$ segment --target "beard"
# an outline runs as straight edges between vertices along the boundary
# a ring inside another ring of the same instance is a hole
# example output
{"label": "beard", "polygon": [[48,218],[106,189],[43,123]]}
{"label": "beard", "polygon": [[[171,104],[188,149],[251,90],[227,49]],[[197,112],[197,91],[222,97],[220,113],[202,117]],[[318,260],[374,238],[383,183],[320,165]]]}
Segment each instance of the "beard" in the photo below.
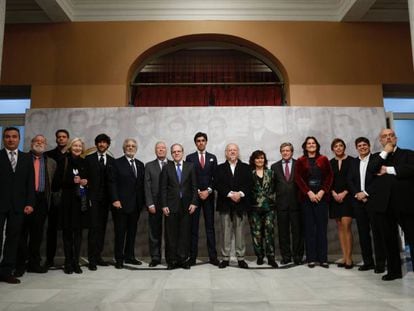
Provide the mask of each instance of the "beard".
{"label": "beard", "polygon": [[33,151],[37,154],[42,154],[45,150],[45,146],[39,145],[34,145],[32,148]]}

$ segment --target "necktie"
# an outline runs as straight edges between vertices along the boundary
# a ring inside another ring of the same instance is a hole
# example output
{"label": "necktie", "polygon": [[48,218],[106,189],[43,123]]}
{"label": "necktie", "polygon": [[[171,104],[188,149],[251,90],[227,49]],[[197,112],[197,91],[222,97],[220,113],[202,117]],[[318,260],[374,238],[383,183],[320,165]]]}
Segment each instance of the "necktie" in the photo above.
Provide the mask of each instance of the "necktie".
{"label": "necktie", "polygon": [[167,163],[166,161],[161,161],[161,171],[162,169]]}
{"label": "necktie", "polygon": [[201,168],[204,168],[205,164],[205,158],[204,153],[201,153],[200,156],[200,162]]}
{"label": "necktie", "polygon": [[130,162],[131,162],[131,166],[133,173],[136,179],[137,176],[137,173],[134,162],[134,159],[131,159]]}
{"label": "necktie", "polygon": [[181,183],[182,172],[181,168],[181,164],[179,163],[177,163],[177,167],[176,172],[179,184],[180,183]]}
{"label": "necktie", "polygon": [[102,153],[100,156],[99,162],[101,166],[105,166],[104,156]]}
{"label": "necktie", "polygon": [[289,162],[285,162],[285,177],[286,181],[289,181],[290,177]]}
{"label": "necktie", "polygon": [[10,162],[14,173],[15,171],[17,162],[16,161],[16,156],[15,158],[16,152],[14,151],[10,151]]}
{"label": "necktie", "polygon": [[35,191],[39,192],[40,178],[40,159],[39,157],[35,157],[34,159],[34,163],[35,181]]}

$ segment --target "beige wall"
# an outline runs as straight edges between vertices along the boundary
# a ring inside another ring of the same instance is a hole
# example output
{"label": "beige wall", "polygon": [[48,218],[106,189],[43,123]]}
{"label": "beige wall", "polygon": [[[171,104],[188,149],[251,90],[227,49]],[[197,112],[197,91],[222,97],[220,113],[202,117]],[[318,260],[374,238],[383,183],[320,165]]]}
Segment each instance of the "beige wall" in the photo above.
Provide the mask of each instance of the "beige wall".
{"label": "beige wall", "polygon": [[395,84],[414,83],[414,74],[412,70],[409,24],[405,23],[260,22],[207,21],[152,21],[146,22],[104,22],[27,25],[6,25],[3,54],[2,85],[32,85],[32,107],[71,107],[126,106],[128,99],[128,86],[131,75],[145,51],[167,40],[194,34],[219,34],[239,37],[261,47],[273,56],[282,67],[287,82],[288,104],[294,106],[312,105],[323,106],[382,106],[382,84]]}

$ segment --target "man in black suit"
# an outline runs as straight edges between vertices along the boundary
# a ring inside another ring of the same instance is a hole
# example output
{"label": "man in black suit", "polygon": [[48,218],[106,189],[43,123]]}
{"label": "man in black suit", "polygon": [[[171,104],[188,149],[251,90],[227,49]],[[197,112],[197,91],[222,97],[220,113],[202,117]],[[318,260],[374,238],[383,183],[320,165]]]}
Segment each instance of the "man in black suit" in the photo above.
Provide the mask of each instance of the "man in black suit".
{"label": "man in black suit", "polygon": [[148,209],[148,218],[149,228],[148,232],[149,240],[149,250],[151,258],[150,267],[155,267],[161,263],[161,252],[163,225],[162,208],[160,204],[160,193],[159,189],[160,183],[160,177],[162,169],[168,162],[166,156],[167,150],[165,142],[157,142],[155,146],[155,151],[156,159],[150,162],[145,165],[145,177],[144,181],[146,205]]}
{"label": "man in black suit", "polygon": [[181,144],[173,144],[171,147],[171,153],[173,161],[164,166],[161,173],[160,187],[161,203],[163,213],[165,217],[165,236],[167,249],[166,254],[168,269],[174,269],[178,267],[186,269],[190,269],[191,265],[188,259],[191,237],[191,216],[197,207],[197,183],[195,171],[193,163],[183,162],[183,154],[184,150]]}
{"label": "man in black suit", "polygon": [[[365,271],[375,269],[375,273],[383,273],[385,270],[385,252],[383,244],[380,238],[381,236],[379,229],[373,221],[373,216],[368,209],[368,200],[370,199],[369,190],[374,177],[367,169],[371,157],[370,150],[370,141],[364,137],[360,137],[355,140],[355,146],[359,155],[352,163],[347,177],[350,194],[353,199],[352,201],[354,214],[356,220],[359,237],[359,241],[363,260],[363,265],[358,268],[359,271]],[[372,246],[371,231],[373,236],[375,257],[375,263],[374,263]]]}
{"label": "man in black suit", "polygon": [[[47,223],[48,221],[47,227],[46,238],[47,242],[46,247],[46,258],[45,267],[47,268],[55,266],[54,259],[56,254],[57,242],[57,232],[58,210],[58,206],[55,206],[52,199],[49,209]],[[67,151],[67,145],[68,145],[70,136],[68,131],[65,129],[59,129],[55,132],[56,142],[57,146],[53,149],[46,152],[46,156],[53,159],[57,164],[64,157]]]}
{"label": "man in black suit", "polygon": [[203,211],[209,259],[209,263],[217,266],[219,263],[217,257],[214,220],[214,204],[213,181],[214,172],[217,166],[217,159],[215,155],[206,151],[206,147],[208,139],[206,133],[198,132],[194,138],[194,142],[196,145],[197,151],[186,156],[186,161],[193,163],[196,171],[198,194],[198,206],[192,217],[191,232],[190,264],[195,266],[198,253],[199,225],[199,222],[201,210]]}
{"label": "man in black suit", "polygon": [[14,274],[17,277],[22,276],[26,271],[36,273],[47,273],[47,267],[41,266],[41,260],[40,249],[43,237],[44,224],[48,213],[48,209],[50,205],[51,193],[51,188],[52,182],[56,168],[56,163],[53,159],[46,156],[45,151],[48,142],[44,136],[39,134],[32,138],[30,154],[33,162],[35,183],[35,204],[33,213],[24,216],[24,220],[22,228],[17,256],[16,270]]}
{"label": "man in black suit", "polygon": [[[282,159],[271,166],[272,171],[274,172],[276,196],[277,220],[278,225],[279,245],[282,258],[281,264],[288,264],[293,260],[296,265],[302,264],[304,248],[302,217],[300,206],[298,202],[298,190],[294,178],[294,172],[296,160],[292,158],[294,150],[293,145],[288,142],[281,144],[280,151]],[[291,241],[291,234],[292,236],[292,244]]]}
{"label": "man in black suit", "polygon": [[144,197],[144,164],[135,158],[138,146],[136,140],[129,138],[124,141],[123,146],[124,156],[117,159],[111,169],[110,178],[112,207],[115,235],[115,266],[118,270],[123,268],[124,263],[138,265],[143,263],[135,258],[135,241],[137,229],[137,225],[142,208],[145,202]]}
{"label": "man in black suit", "polygon": [[375,222],[379,224],[385,245],[387,265],[387,274],[381,278],[386,281],[402,278],[401,261],[400,257],[398,233],[398,221],[405,232],[407,241],[412,245],[414,244],[412,232],[414,225],[414,212],[412,208],[414,183],[414,152],[410,150],[401,149],[397,147],[397,138],[393,129],[383,129],[380,133],[379,140],[384,150],[372,156],[368,168],[371,173],[376,175],[373,181],[370,194],[369,206],[375,211]]}
{"label": "man in black suit", "polygon": [[[25,215],[30,215],[33,211],[33,206],[35,202],[34,172],[33,163],[30,155],[19,151],[20,133],[18,128],[12,127],[7,127],[3,133],[3,143],[4,147],[0,152],[0,196],[1,200],[0,207],[0,248],[2,256],[2,260],[0,263],[0,282],[4,282],[14,284],[21,282],[12,274],[16,264],[16,258],[20,234]],[[4,226],[7,221],[4,244],[3,239]]]}
{"label": "man in black suit", "polygon": [[98,151],[89,155],[85,158],[87,164],[88,176],[88,185],[89,197],[91,204],[89,211],[89,215],[90,219],[89,223],[88,240],[88,268],[92,271],[97,271],[97,265],[102,266],[109,266],[103,259],[101,255],[104,247],[106,227],[108,218],[108,213],[110,208],[109,187],[109,167],[113,166],[115,160],[107,152],[111,142],[110,136],[104,134],[98,134],[95,139],[95,145]]}
{"label": "man in black suit", "polygon": [[247,218],[246,214],[250,207],[250,198],[253,185],[252,171],[249,165],[239,160],[239,148],[237,144],[231,143],[225,147],[226,162],[218,165],[214,178],[214,186],[218,193],[217,204],[217,210],[219,213],[222,225],[223,242],[222,243],[222,253],[223,259],[219,264],[219,268],[225,268],[229,266],[232,240],[233,234],[235,239],[235,249],[239,267],[245,269],[249,268],[244,259],[245,253],[245,240],[243,232],[243,228]]}

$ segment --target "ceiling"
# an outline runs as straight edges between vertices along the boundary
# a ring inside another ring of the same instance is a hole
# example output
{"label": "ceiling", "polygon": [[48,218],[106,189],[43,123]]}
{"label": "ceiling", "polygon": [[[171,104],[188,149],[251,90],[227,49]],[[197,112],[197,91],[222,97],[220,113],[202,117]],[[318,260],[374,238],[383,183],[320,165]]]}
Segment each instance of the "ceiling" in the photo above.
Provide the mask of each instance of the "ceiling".
{"label": "ceiling", "polygon": [[267,21],[301,21],[364,22],[408,22],[408,0],[6,0],[6,23],[35,23],[58,22],[99,21],[129,21],[152,20],[244,20]]}

